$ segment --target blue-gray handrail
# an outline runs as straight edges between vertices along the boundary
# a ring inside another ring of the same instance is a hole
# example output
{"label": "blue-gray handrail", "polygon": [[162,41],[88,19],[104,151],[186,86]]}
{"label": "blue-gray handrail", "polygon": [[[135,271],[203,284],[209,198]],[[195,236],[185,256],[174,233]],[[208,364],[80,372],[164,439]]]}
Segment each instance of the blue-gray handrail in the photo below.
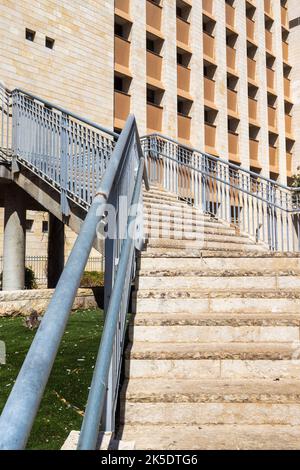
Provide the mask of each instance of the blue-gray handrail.
{"label": "blue-gray handrail", "polygon": [[[135,148],[134,145],[137,138],[137,130],[134,116],[129,116],[124,129],[119,138],[97,193],[94,198],[56,289],[26,357],[0,418],[0,449],[21,449],[25,448],[33,423],[61,341],[83,272],[96,236],[98,225],[103,218],[109,201],[126,162]],[[141,152],[137,152],[137,157],[142,158]]]}
{"label": "blue-gray handrail", "polygon": [[[78,446],[78,450],[95,450],[98,438],[99,426],[103,412],[106,395],[109,372],[114,344],[114,340],[118,326],[120,308],[122,301],[125,302],[126,310],[129,298],[128,272],[130,273],[132,269],[131,261],[134,248],[134,242],[130,232],[130,228],[135,221],[137,216],[137,208],[140,198],[144,168],[144,156],[140,161],[136,182],[131,204],[133,211],[128,217],[127,228],[127,235],[123,243],[115,281],[110,300],[99,350],[88,400],[81,431]],[[146,189],[148,189],[148,183],[146,179]],[[125,300],[123,298],[125,291]]]}

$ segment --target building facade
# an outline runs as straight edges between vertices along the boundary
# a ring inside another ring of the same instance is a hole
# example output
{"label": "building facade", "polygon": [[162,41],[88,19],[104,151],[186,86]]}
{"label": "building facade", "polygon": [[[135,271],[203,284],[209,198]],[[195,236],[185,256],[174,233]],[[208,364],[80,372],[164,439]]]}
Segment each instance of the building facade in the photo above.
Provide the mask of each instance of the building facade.
{"label": "building facade", "polygon": [[[284,184],[289,184],[300,163],[300,143],[294,140],[300,125],[300,109],[297,96],[297,84],[300,79],[300,67],[297,63],[297,53],[300,42],[300,8],[298,0],[103,0],[69,1],[47,0],[33,1],[0,0],[0,80],[10,89],[20,87],[117,131],[121,130],[130,112],[135,114],[141,135],[149,133],[162,133],[183,143],[237,164]],[[36,220],[35,226],[39,226],[36,237],[37,244],[43,233],[45,214],[31,215],[29,220]],[[76,238],[69,232],[67,239]]]}

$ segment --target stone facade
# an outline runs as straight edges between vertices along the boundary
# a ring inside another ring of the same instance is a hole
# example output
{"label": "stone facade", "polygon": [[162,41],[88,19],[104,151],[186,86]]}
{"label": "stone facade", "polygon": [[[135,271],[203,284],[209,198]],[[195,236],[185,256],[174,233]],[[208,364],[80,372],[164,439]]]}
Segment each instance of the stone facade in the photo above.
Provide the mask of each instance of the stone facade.
{"label": "stone facade", "polygon": [[[19,1],[9,0],[2,0],[0,6],[0,79],[9,88],[20,87],[73,111],[90,118],[108,127],[112,127],[113,87],[113,0],[101,0],[101,7],[96,0],[79,1],[75,0],[62,2],[55,0],[42,0],[38,2],[26,0]],[[26,28],[35,33],[34,42],[25,39]],[[53,51],[45,46],[45,37],[55,40]]]}

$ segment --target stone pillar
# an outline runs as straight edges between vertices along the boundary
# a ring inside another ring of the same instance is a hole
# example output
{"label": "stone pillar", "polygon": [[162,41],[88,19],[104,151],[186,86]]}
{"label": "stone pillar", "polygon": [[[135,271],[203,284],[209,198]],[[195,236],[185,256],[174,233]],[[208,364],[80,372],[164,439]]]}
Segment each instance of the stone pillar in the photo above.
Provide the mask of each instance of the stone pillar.
{"label": "stone pillar", "polygon": [[26,237],[26,208],[24,196],[18,188],[11,185],[6,189],[5,196],[4,232],[3,259],[3,291],[23,290],[25,286],[25,259]]}
{"label": "stone pillar", "polygon": [[177,139],[178,135],[177,108],[177,57],[176,36],[177,32],[176,21],[176,0],[165,0],[163,3],[163,11],[162,28],[165,39],[162,52],[163,58],[162,80],[165,87],[165,91],[163,99],[163,105],[164,109],[163,114],[163,126],[162,133],[172,138]]}
{"label": "stone pillar", "polygon": [[57,284],[62,272],[64,268],[64,246],[65,242],[64,238],[64,225],[61,221],[51,214],[49,214],[49,226],[48,249],[48,288],[55,288]]}
{"label": "stone pillar", "polygon": [[132,83],[130,88],[131,100],[131,113],[135,114],[139,132],[141,136],[145,135],[147,131],[146,94],[146,11],[146,2],[139,0],[131,0],[131,9],[130,13],[133,23],[132,28],[131,41],[130,67],[133,77]]}

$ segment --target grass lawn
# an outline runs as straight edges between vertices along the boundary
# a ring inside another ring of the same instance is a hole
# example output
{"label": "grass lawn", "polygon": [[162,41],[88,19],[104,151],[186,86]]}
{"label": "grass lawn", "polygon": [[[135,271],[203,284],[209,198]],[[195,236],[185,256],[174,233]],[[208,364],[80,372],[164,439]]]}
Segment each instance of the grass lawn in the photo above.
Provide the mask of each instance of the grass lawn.
{"label": "grass lawn", "polygon": [[[27,449],[59,449],[71,430],[79,430],[81,426],[82,416],[85,406],[103,326],[103,313],[100,309],[76,311],[71,316],[43,398],[39,412],[28,443]],[[5,341],[7,354],[6,365],[0,365],[0,412],[3,407],[36,331],[32,332],[24,326],[24,318],[0,318],[0,340]]]}

